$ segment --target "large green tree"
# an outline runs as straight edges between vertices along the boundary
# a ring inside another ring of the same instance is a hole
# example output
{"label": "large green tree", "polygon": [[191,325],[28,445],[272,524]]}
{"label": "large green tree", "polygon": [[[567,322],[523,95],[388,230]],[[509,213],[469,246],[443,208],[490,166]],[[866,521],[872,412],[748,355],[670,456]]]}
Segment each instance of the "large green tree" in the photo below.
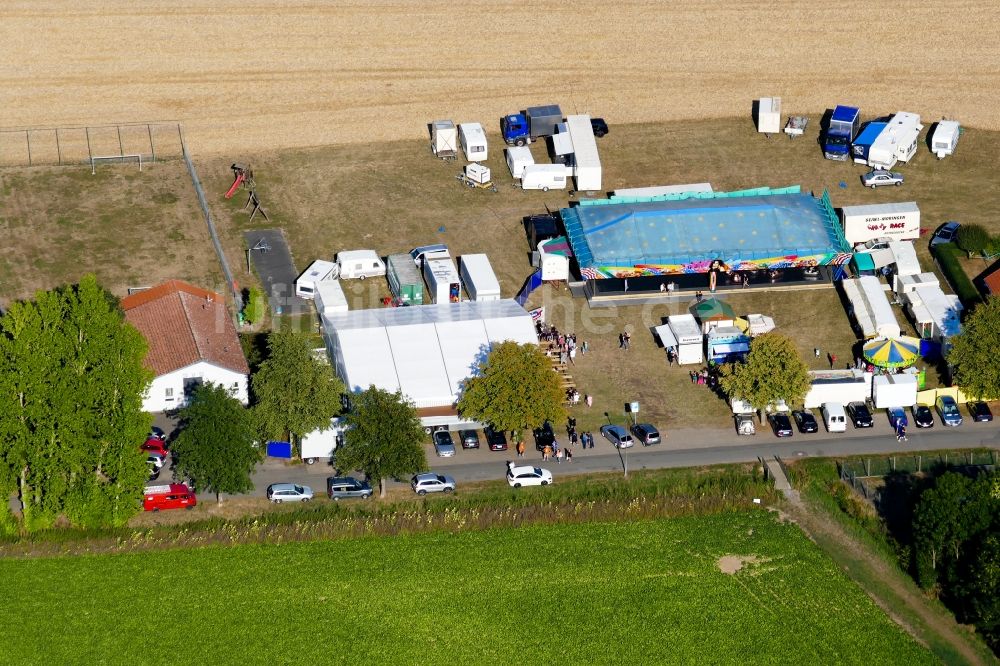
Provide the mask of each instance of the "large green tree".
{"label": "large green tree", "polygon": [[1000,319],[1000,297],[992,296],[983,304],[978,305],[964,323],[962,332],[951,339],[952,345],[945,358],[954,370],[953,374],[956,383],[969,396],[985,399],[994,399],[1000,397]]}
{"label": "large green tree", "polygon": [[486,358],[478,366],[477,372],[464,383],[457,408],[464,417],[487,423],[499,430],[513,431],[541,426],[545,421],[560,422],[566,418],[565,393],[558,374],[554,372],[550,360],[536,344],[523,344],[507,341],[494,346]]}
{"label": "large green tree", "polygon": [[352,408],[345,417],[344,445],[336,451],[337,468],[364,471],[369,479],[379,479],[380,497],[385,497],[385,479],[389,477],[403,477],[425,469],[427,465],[425,452],[421,443],[425,436],[414,406],[398,392],[393,393],[371,386],[366,390],[351,397]]}
{"label": "large green tree", "polygon": [[737,397],[747,402],[756,409],[762,410],[779,399],[791,404],[801,402],[810,388],[810,380],[807,366],[801,358],[794,344],[788,337],[776,332],[769,332],[752,340],[745,362],[724,365],[721,371],[720,383],[724,391],[731,397]]}
{"label": "large green tree", "polygon": [[233,494],[246,493],[253,489],[251,474],[260,458],[260,453],[254,445],[256,432],[249,411],[221,385],[205,384],[196,389],[189,404],[180,411],[180,432],[172,447],[176,474],[195,481],[199,490],[211,492],[216,495],[217,502],[221,503],[220,493]]}
{"label": "large green tree", "polygon": [[148,346],[140,333],[126,322],[116,298],[101,288],[90,274],[76,284],[36,294],[35,300],[13,303],[0,320],[0,491],[10,492],[16,486],[20,497],[23,528],[30,531],[50,526],[59,515],[65,515],[72,523],[83,526],[122,525],[141,508],[139,501],[148,472],[139,445],[151,426],[151,416],[142,411],[142,399],[153,376],[142,364]]}
{"label": "large green tree", "polygon": [[299,333],[280,331],[268,335],[268,355],[252,378],[251,386],[255,403],[253,409],[256,424],[264,438],[288,438],[298,450],[302,436],[320,428],[329,428],[330,420],[341,412],[341,397],[345,388],[329,366],[314,358],[307,338]]}
{"label": "large green tree", "polygon": [[992,238],[989,232],[983,226],[976,224],[963,224],[957,233],[956,242],[959,248],[971,255],[983,252],[991,245]]}

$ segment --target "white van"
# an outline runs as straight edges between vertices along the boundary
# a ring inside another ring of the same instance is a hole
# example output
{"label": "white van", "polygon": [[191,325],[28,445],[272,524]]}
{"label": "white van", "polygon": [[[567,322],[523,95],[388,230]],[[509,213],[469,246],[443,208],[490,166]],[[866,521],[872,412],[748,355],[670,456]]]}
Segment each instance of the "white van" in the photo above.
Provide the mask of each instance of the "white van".
{"label": "white van", "polygon": [[355,251],[343,251],[337,254],[336,260],[339,270],[339,277],[343,279],[375,277],[386,275],[386,265],[374,250],[357,250]]}
{"label": "white van", "polygon": [[538,190],[547,191],[551,189],[562,190],[566,189],[568,168],[564,165],[556,164],[532,164],[524,167],[521,178],[521,187],[525,190]]}
{"label": "white van", "polygon": [[847,419],[845,409],[842,404],[833,402],[823,403],[822,410],[823,418],[828,432],[846,432]]}

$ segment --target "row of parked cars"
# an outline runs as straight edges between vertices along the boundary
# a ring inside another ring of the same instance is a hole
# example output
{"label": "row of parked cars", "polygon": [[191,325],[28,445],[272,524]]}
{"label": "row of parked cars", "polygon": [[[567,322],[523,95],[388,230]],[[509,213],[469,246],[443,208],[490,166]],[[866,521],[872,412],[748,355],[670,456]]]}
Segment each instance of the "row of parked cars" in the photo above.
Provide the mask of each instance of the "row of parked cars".
{"label": "row of parked cars", "polygon": [[[435,452],[439,457],[453,457],[456,452],[456,446],[451,432],[444,430],[437,430],[431,435]],[[483,431],[487,447],[492,451],[508,451],[508,443],[504,432],[486,426]],[[458,437],[463,449],[479,449],[482,445],[477,431],[472,429],[458,430]]]}
{"label": "row of parked cars", "polygon": [[[848,419],[856,429],[874,427],[874,417],[866,402],[853,402],[848,404],[842,415],[838,405],[823,405],[823,416],[828,432],[844,431]],[[933,411],[928,405],[914,405],[909,411],[913,418],[913,425],[919,428],[929,428],[935,426],[934,411],[945,426],[960,426],[963,422],[963,417],[955,400],[948,396],[941,396],[936,400]],[[818,433],[819,425],[815,416],[809,409],[791,411],[791,420],[786,412],[773,413],[768,416],[769,423],[776,437],[789,437],[793,435],[792,426],[793,420],[800,433]],[[967,402],[968,413],[974,422],[988,422],[994,419],[988,404],[980,401]],[[901,407],[891,407],[886,409],[889,424],[893,429],[910,426],[907,410]]]}

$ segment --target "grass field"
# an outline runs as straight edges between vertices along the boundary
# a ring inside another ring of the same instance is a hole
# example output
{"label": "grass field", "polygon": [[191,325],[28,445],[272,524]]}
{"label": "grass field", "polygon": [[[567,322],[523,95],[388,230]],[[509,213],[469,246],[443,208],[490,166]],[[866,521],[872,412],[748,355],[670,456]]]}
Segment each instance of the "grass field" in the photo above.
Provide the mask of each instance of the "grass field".
{"label": "grass field", "polygon": [[[175,662],[178,655],[194,655],[204,663],[288,662],[497,663],[933,663],[932,657],[905,635],[793,525],[779,523],[772,513],[756,511],[687,519],[533,527],[312,543],[185,550],[131,555],[0,561],[10,622],[0,632],[7,660],[29,662],[44,654],[48,662]],[[56,631],[22,631],[31,626],[51,626]]]}

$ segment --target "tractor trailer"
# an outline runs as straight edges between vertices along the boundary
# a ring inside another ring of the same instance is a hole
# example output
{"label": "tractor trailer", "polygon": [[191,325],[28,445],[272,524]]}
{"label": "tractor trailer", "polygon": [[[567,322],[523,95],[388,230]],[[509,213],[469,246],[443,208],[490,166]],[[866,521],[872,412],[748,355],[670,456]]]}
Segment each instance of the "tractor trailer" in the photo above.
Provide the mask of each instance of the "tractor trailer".
{"label": "tractor trailer", "polygon": [[829,126],[825,134],[823,142],[824,156],[828,159],[843,161],[847,161],[850,155],[850,147],[860,129],[860,110],[855,107],[836,105],[830,119]]}
{"label": "tractor trailer", "polygon": [[562,122],[563,117],[560,107],[556,105],[545,105],[547,106],[530,107],[519,113],[505,116],[501,118],[501,132],[504,140],[508,145],[517,146],[523,146],[540,138],[556,134],[558,124]]}

